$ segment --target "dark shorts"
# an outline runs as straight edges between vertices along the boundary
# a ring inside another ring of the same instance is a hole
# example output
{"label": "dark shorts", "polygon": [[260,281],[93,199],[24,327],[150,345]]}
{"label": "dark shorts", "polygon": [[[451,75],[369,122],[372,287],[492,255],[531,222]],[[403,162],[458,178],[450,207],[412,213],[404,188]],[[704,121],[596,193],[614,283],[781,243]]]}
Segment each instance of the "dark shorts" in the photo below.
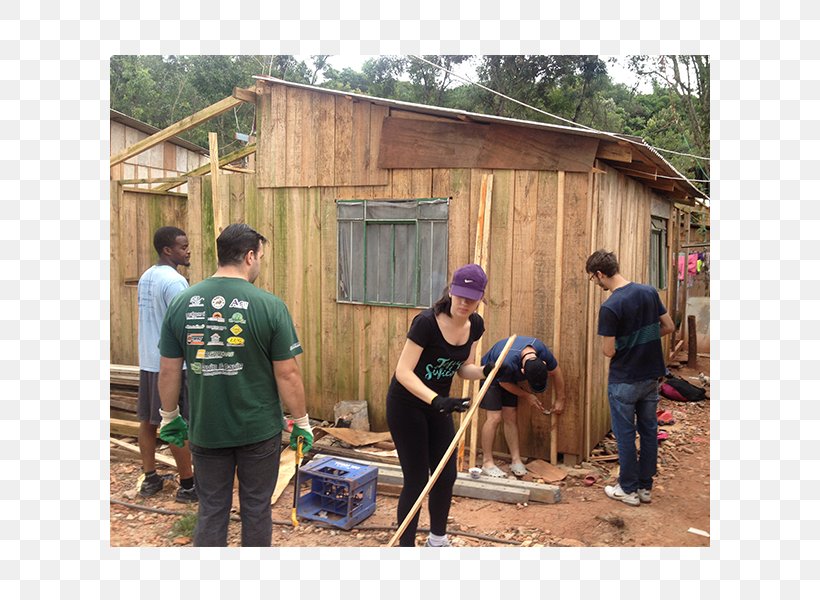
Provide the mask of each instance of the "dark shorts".
{"label": "dark shorts", "polygon": [[[137,410],[138,421],[147,421],[154,425],[158,425],[162,422],[159,412],[161,405],[158,389],[158,381],[159,373],[140,370],[140,377]],[[187,422],[189,418],[187,386],[186,372],[183,370],[182,375],[181,390],[179,400],[179,405],[180,413]]]}
{"label": "dark shorts", "polygon": [[499,411],[504,407],[509,407],[516,408],[518,404],[518,396],[507,391],[495,384],[491,384],[482,401],[480,407],[487,410],[494,411]]}

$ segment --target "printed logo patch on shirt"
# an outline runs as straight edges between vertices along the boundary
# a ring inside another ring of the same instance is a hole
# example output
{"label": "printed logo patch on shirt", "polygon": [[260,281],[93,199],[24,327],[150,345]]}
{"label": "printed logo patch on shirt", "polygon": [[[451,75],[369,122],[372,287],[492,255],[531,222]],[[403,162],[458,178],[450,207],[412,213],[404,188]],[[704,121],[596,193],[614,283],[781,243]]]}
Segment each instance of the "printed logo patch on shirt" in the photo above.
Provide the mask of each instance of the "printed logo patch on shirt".
{"label": "printed logo patch on shirt", "polygon": [[201,363],[196,362],[192,363],[191,363],[190,367],[192,372],[196,374],[201,375],[202,371],[202,367]]}
{"label": "printed logo patch on shirt", "polygon": [[202,323],[197,323],[199,324],[186,324],[185,329],[192,330],[204,329],[206,324]]}
{"label": "printed logo patch on shirt", "polygon": [[198,359],[204,359],[206,354],[206,350],[204,348],[197,350],[197,352],[195,358]]}
{"label": "printed logo patch on shirt", "polygon": [[240,337],[229,337],[227,340],[227,345],[230,346],[239,347],[244,346],[244,339]]}
{"label": "printed logo patch on shirt", "polygon": [[244,300],[241,300],[234,298],[231,302],[229,306],[231,308],[235,308],[248,309],[249,302]]}
{"label": "printed logo patch on shirt", "polygon": [[245,324],[246,322],[243,315],[239,312],[235,312],[228,320],[233,323],[238,323]]}
{"label": "printed logo patch on shirt", "polygon": [[224,341],[223,343],[220,336],[218,333],[215,333],[211,335],[210,340],[207,345],[210,346],[220,346],[224,345]]}
{"label": "printed logo patch on shirt", "polygon": [[186,320],[190,320],[203,319],[205,318],[206,314],[204,311],[198,312],[200,311],[193,311],[189,312],[186,312]]}
{"label": "printed logo patch on shirt", "polygon": [[220,312],[214,312],[211,317],[208,317],[208,321],[223,323],[225,322],[225,320]]}
{"label": "printed logo patch on shirt", "polygon": [[204,345],[204,333],[189,333],[187,336],[187,345]]}
{"label": "printed logo patch on shirt", "polygon": [[299,343],[298,341],[296,342],[289,347],[290,351],[294,351],[296,349],[301,347],[300,341]]}
{"label": "printed logo patch on shirt", "polygon": [[239,325],[233,325],[230,329],[230,330],[234,335],[238,336],[243,330]]}
{"label": "printed logo patch on shirt", "polygon": [[224,307],[225,303],[225,298],[221,296],[217,296],[212,299],[211,304],[214,308],[218,310]]}
{"label": "printed logo patch on shirt", "polygon": [[197,295],[190,297],[189,303],[189,307],[203,307],[204,305],[204,298],[201,296]]}

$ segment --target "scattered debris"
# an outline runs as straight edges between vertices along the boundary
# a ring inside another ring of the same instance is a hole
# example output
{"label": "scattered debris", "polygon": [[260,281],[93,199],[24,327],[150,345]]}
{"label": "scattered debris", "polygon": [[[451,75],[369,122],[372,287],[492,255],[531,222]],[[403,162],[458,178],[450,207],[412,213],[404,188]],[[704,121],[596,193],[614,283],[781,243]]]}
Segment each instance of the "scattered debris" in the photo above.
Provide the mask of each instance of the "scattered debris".
{"label": "scattered debris", "polygon": [[686,532],[690,533],[708,538],[710,538],[710,534],[709,533],[702,530],[690,527]]}
{"label": "scattered debris", "polygon": [[625,523],[622,517],[618,515],[614,514],[607,514],[603,515],[597,515],[596,518],[597,519],[612,525],[622,530],[625,526]]}

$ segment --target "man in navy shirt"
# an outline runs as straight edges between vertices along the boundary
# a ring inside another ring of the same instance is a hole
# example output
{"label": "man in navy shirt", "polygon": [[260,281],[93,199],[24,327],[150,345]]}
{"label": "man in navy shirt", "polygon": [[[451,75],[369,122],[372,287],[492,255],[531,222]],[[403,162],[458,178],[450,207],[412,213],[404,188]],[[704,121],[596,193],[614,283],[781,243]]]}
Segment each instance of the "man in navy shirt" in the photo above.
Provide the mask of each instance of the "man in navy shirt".
{"label": "man in navy shirt", "polygon": [[[626,280],[619,272],[619,264],[614,253],[599,249],[588,258],[586,268],[590,281],[612,294],[602,305],[599,313],[598,334],[603,337],[603,354],[610,358],[608,393],[613,432],[617,441],[620,467],[619,484],[605,487],[606,496],[633,506],[651,502],[651,490],[657,464],[657,422],[658,382],[666,369],[660,337],[673,332],[675,327],[655,288]],[[640,437],[640,455],[639,459],[635,446],[636,429]]]}
{"label": "man in navy shirt", "polygon": [[[492,449],[498,425],[503,422],[505,439],[511,455],[510,469],[515,476],[523,476],[527,472],[521,458],[517,420],[517,407],[519,399],[528,401],[540,414],[546,411],[536,395],[547,390],[548,375],[554,382],[557,397],[551,411],[560,415],[564,409],[565,391],[563,375],[556,359],[549,348],[540,339],[518,335],[480,405],[486,412],[486,419],[481,432],[483,458],[482,473],[491,477],[506,477],[505,473],[494,463]],[[507,337],[495,343],[482,358],[482,365],[491,365],[496,362],[507,342]]]}

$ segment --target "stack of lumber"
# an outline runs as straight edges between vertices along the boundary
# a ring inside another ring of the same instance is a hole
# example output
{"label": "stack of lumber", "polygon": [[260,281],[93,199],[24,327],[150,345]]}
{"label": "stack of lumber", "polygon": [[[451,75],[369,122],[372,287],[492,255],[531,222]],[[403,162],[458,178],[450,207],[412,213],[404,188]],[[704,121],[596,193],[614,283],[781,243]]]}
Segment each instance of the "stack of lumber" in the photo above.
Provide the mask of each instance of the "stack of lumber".
{"label": "stack of lumber", "polygon": [[111,364],[110,369],[110,407],[131,413],[136,413],[139,379],[139,367],[128,365],[119,365]]}

